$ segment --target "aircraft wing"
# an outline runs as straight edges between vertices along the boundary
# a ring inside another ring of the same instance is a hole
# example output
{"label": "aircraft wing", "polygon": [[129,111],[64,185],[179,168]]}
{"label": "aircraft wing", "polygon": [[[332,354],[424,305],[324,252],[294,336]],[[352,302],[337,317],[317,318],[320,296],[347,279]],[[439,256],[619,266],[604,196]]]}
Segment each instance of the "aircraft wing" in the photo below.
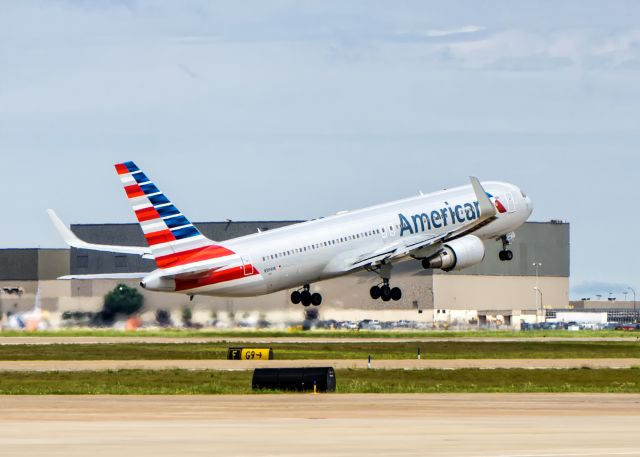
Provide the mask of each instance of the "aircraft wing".
{"label": "aircraft wing", "polygon": [[139,255],[146,259],[154,259],[149,248],[134,246],[124,246],[95,244],[86,242],[78,238],[62,221],[52,209],[48,209],[47,212],[54,226],[65,242],[65,243],[74,248],[100,251],[118,253]]}
{"label": "aircraft wing", "polygon": [[437,235],[427,233],[421,234],[416,234],[406,237],[387,245],[379,250],[367,252],[347,260],[345,267],[345,271],[353,270],[372,265],[376,265],[388,261],[393,261],[416,254],[418,250],[423,250],[421,257],[428,253],[437,251],[441,245],[447,241],[459,238],[472,233],[494,220],[497,212],[479,181],[476,177],[469,177],[479,203],[480,217],[449,232]]}

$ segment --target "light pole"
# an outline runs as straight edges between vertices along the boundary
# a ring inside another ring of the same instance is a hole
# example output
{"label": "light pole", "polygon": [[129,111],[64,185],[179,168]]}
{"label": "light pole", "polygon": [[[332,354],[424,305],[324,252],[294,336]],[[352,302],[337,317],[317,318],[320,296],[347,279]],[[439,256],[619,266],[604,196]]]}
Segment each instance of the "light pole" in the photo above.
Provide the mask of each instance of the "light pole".
{"label": "light pole", "polygon": [[435,303],[434,299],[434,295],[433,288],[432,287],[428,287],[430,288],[426,288],[430,291],[431,295],[432,305],[432,327],[435,327],[435,323],[436,319],[435,320],[436,314]]}
{"label": "light pole", "polygon": [[630,291],[632,292],[633,296],[633,304],[634,316],[634,320],[637,320],[636,311],[636,294],[635,290],[631,286],[627,286]]}
{"label": "light pole", "polygon": [[535,268],[535,276],[536,278],[534,290],[535,295],[536,311],[536,312],[539,317],[540,311],[539,313],[538,300],[538,293],[540,293],[540,302],[542,302],[542,294],[539,288],[539,269],[542,265],[542,263],[540,262],[535,262],[531,265]]}
{"label": "light pole", "polygon": [[541,290],[537,287],[534,287],[534,291],[536,291],[540,296],[540,314],[542,317],[543,309],[543,294]]}

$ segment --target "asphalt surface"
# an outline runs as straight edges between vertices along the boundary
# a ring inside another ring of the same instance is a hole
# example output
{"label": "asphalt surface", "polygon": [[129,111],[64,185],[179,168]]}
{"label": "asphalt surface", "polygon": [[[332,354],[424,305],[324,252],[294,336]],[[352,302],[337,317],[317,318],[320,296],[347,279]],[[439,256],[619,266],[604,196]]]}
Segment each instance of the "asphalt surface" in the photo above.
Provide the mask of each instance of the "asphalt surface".
{"label": "asphalt surface", "polygon": [[0,454],[8,456],[177,456],[345,456],[447,456],[470,457],[490,456],[533,457],[568,456],[640,456],[640,447],[637,432],[640,427],[640,395],[614,394],[473,394],[375,395],[300,394],[296,395],[208,396],[0,396]]}
{"label": "asphalt surface", "polygon": [[[0,371],[89,371],[135,369],[160,370],[180,369],[197,370],[250,370],[261,367],[294,367],[331,366],[335,368],[369,368],[368,360],[330,359],[313,360],[305,359],[303,360],[240,361],[218,360],[88,360],[84,361],[70,360],[58,361],[54,360],[40,361],[0,361]],[[542,369],[601,368],[610,368],[621,369],[635,367],[640,367],[640,359],[611,359],[452,359],[444,360],[392,359],[378,360],[372,359],[370,368],[375,369],[449,369],[472,368],[486,369],[509,368]]]}

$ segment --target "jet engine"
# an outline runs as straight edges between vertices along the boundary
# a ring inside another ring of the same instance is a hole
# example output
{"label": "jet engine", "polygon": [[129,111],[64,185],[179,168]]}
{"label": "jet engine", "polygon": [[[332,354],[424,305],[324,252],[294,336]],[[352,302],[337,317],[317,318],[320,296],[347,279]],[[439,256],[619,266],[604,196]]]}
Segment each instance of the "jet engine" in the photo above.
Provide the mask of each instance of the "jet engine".
{"label": "jet engine", "polygon": [[172,292],[176,290],[176,285],[174,279],[166,278],[157,276],[152,273],[152,274],[142,279],[140,283],[141,287],[147,290],[156,291]]}
{"label": "jet engine", "polygon": [[441,250],[431,257],[425,259],[421,262],[425,269],[441,269],[445,271],[459,270],[480,263],[484,259],[485,253],[485,249],[484,244],[481,239],[473,235],[468,235],[446,243]]}

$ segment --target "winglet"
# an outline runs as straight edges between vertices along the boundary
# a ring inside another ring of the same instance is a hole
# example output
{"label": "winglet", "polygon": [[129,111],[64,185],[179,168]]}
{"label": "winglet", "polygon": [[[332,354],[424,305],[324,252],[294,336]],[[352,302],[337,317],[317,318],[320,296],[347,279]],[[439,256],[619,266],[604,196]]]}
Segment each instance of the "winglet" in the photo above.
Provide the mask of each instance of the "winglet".
{"label": "winglet", "polygon": [[495,216],[497,212],[494,206],[491,202],[480,182],[477,177],[470,176],[470,180],[477,199],[479,203],[480,213],[480,217],[483,219],[487,219]]}
{"label": "winglet", "polygon": [[81,240],[68,228],[52,209],[47,209],[47,213],[53,224],[56,229],[65,242],[67,244],[72,247],[79,248],[83,248],[86,243]]}
{"label": "winglet", "polygon": [[154,259],[150,251],[146,248],[134,246],[118,246],[95,244],[86,242],[77,237],[63,222],[52,209],[47,209],[47,212],[54,226],[66,244],[73,248],[82,249],[95,250],[99,251],[119,253],[139,255],[146,259]]}

